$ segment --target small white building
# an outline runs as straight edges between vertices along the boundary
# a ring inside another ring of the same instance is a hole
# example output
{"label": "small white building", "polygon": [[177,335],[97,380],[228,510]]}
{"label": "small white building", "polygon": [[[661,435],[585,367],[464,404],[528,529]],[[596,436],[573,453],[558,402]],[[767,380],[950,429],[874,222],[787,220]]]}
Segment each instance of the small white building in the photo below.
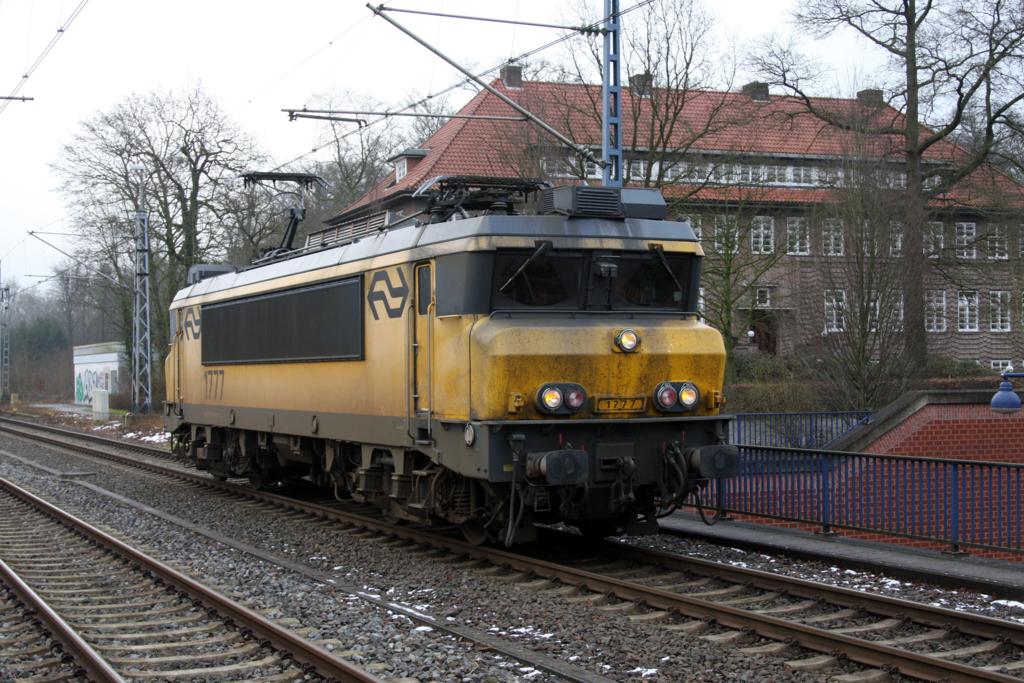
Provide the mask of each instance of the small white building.
{"label": "small white building", "polygon": [[127,362],[126,346],[120,342],[107,342],[73,347],[74,381],[74,399],[76,404],[91,404],[93,389],[106,389],[112,396],[121,390],[121,369]]}

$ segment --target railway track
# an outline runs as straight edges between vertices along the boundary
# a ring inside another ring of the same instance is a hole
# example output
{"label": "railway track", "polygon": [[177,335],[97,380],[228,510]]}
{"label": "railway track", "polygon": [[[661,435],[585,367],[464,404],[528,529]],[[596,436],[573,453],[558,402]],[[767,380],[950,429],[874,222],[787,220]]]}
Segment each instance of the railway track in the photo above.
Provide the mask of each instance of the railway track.
{"label": "railway track", "polygon": [[[304,639],[4,479],[0,479],[0,578],[18,602],[8,600],[4,607],[35,613],[28,625],[42,624],[37,633],[13,630],[4,650],[8,656],[25,659],[24,668],[37,674],[83,674],[93,681],[151,680],[212,680],[281,681],[303,680],[312,669],[328,679],[370,683],[378,678],[321,649]],[[54,639],[75,662],[70,666],[62,657],[38,658],[52,647]]]}
{"label": "railway track", "polygon": [[[841,657],[863,664],[865,670],[837,678],[846,681],[886,680],[893,673],[926,680],[975,681],[1020,681],[1024,671],[1024,625],[727,565],[613,543],[585,544],[578,537],[562,534],[552,546],[561,548],[558,554],[528,554],[475,546],[422,529],[392,526],[376,518],[217,481],[206,476],[150,462],[133,462],[133,458],[115,453],[117,446],[108,442],[104,447],[67,444],[74,435],[62,430],[42,438],[52,443],[212,488],[231,495],[240,495],[361,529],[364,534],[386,536],[457,557],[467,569],[499,577],[526,590],[541,591],[552,598],[587,603],[600,610],[620,613],[629,620],[655,623],[671,631],[692,635],[751,654],[792,657],[786,665],[793,670],[816,670],[833,666]],[[38,438],[5,421],[0,428]]]}

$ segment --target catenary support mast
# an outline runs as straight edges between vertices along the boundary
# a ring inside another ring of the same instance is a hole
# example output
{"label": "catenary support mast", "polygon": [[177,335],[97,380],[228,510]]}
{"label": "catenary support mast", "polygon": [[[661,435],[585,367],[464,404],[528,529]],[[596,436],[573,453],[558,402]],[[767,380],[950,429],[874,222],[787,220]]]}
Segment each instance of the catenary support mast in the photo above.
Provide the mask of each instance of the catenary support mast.
{"label": "catenary support mast", "polygon": [[604,0],[604,10],[606,21],[603,39],[602,119],[602,158],[605,163],[603,167],[603,185],[607,187],[622,187],[623,181],[621,114],[620,53],[620,31],[619,0]]}
{"label": "catenary support mast", "polygon": [[134,232],[135,254],[135,268],[132,361],[132,412],[149,412],[152,408],[152,394],[151,371],[152,356],[151,347],[151,319],[149,273],[149,257],[148,216],[144,206],[145,195],[144,188],[145,180],[144,169],[140,166],[134,166],[132,170],[137,174],[139,183]]}

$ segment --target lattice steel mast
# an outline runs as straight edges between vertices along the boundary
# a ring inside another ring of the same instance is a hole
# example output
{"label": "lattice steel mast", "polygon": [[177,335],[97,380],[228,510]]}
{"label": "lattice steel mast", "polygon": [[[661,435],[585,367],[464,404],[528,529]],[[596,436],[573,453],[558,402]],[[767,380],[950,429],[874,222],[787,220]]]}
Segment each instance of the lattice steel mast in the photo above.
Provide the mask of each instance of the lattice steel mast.
{"label": "lattice steel mast", "polygon": [[10,291],[9,287],[3,286],[0,278],[0,398],[9,398],[10,394],[10,342],[9,331]]}
{"label": "lattice steel mast", "polygon": [[134,291],[132,362],[132,412],[149,412],[152,408],[152,397],[151,366],[152,362],[151,339],[151,311],[150,306],[148,217],[145,207],[145,183],[144,168],[140,165],[134,165],[131,169],[138,177],[139,181],[134,234],[134,262],[135,268]]}
{"label": "lattice steel mast", "polygon": [[622,187],[623,179],[621,115],[620,52],[620,33],[619,0],[604,0],[604,12],[606,19],[603,41],[602,118],[602,158],[605,163],[602,170],[603,185],[607,187]]}

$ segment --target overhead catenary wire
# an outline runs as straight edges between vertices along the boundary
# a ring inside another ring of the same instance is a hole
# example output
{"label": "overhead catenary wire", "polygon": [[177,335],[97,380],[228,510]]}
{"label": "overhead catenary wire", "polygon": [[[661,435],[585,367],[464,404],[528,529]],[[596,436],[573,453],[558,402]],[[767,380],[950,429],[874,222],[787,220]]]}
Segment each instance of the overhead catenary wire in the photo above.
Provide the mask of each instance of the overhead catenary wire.
{"label": "overhead catenary wire", "polygon": [[236,112],[249,105],[273,87],[291,75],[300,68],[331,47],[350,32],[361,25],[366,23],[372,19],[372,16],[364,16],[341,32],[310,53],[289,69],[273,80],[249,98],[235,109],[233,113]]}
{"label": "overhead catenary wire", "polygon": [[[81,0],[69,16],[58,28],[56,32],[34,61],[28,67],[10,93],[9,98],[16,97],[29,78],[33,75],[60,39],[86,6],[89,0]],[[5,99],[0,102],[0,115],[4,112],[12,99]]]}
{"label": "overhead catenary wire", "polygon": [[396,12],[455,19],[507,24],[564,30],[593,34],[603,33],[604,29],[598,28],[594,25],[575,26],[526,21],[515,19],[507,19],[467,15],[392,7],[383,8],[390,12]]}
{"label": "overhead catenary wire", "polygon": [[[578,36],[576,33],[568,33],[555,39],[475,74],[477,78],[482,78],[498,71],[506,64],[525,61],[536,54],[556,46]],[[431,93],[390,113],[407,111],[421,106],[433,99],[443,96],[472,82],[471,78],[464,78],[439,91]],[[325,143],[314,147],[282,163],[272,170],[278,170],[308,157],[319,152],[332,143]],[[382,116],[367,122],[362,128],[358,128],[343,134],[337,139],[344,139],[374,125],[387,121],[390,117]],[[652,3],[655,0],[641,0],[635,4],[619,12],[620,17]],[[606,22],[609,17],[604,17],[588,26],[596,26]]]}

